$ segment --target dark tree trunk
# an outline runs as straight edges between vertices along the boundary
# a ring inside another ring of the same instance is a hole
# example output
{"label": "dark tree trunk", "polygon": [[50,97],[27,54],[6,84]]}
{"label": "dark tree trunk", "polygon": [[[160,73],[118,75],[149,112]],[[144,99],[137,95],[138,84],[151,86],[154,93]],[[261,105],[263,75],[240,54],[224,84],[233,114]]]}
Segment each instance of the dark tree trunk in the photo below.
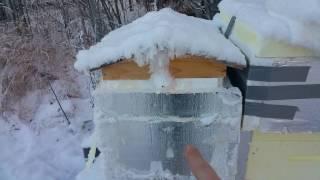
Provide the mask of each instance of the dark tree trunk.
{"label": "dark tree trunk", "polygon": [[131,11],[135,10],[133,8],[133,4],[132,0],[129,0],[129,7],[130,11]]}

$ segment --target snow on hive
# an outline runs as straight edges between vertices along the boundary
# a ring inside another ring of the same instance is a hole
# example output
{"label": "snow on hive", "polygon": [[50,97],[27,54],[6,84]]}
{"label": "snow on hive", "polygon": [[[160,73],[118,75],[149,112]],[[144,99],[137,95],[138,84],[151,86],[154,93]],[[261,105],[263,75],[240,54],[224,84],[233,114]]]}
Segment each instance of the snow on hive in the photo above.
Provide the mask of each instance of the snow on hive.
{"label": "snow on hive", "polygon": [[318,51],[320,50],[320,0],[280,0],[223,0],[219,5],[219,9],[223,12],[227,13],[246,23],[264,38],[287,42],[291,44],[304,47]]}
{"label": "snow on hive", "polygon": [[203,56],[208,58],[212,58],[232,64],[246,65],[245,59],[241,52],[229,41],[222,36],[217,28],[211,21],[183,15],[168,8],[155,12],[151,12],[129,24],[113,31],[106,35],[100,42],[89,49],[80,51],[77,56],[77,60],[74,66],[78,71],[88,71],[92,69],[101,67],[102,65],[114,63],[122,59],[132,59],[140,66],[150,64],[152,72],[159,67],[163,67],[167,65],[169,60],[182,55],[192,55]]}

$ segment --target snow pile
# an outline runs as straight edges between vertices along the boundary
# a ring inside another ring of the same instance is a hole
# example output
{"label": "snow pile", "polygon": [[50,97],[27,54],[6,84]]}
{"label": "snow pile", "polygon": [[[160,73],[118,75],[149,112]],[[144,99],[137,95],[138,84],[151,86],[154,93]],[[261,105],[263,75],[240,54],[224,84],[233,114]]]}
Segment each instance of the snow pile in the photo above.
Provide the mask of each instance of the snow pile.
{"label": "snow pile", "polygon": [[275,0],[223,0],[219,5],[219,9],[223,12],[236,17],[240,20],[246,23],[259,34],[263,37],[286,42],[295,45],[301,46],[315,50],[320,50],[320,0],[307,0],[303,1],[299,0],[283,0],[279,1]]}
{"label": "snow pile", "polygon": [[[19,180],[23,179],[38,180],[46,179],[47,180],[54,180],[58,179],[65,180],[72,180],[78,172],[83,166],[84,162],[81,158],[81,148],[77,142],[79,142],[78,136],[73,136],[67,130],[60,127],[52,128],[48,128],[48,131],[44,131],[39,134],[33,131],[30,127],[20,123],[17,120],[14,130],[13,128],[9,134],[10,129],[8,127],[0,136],[1,148],[0,153],[1,151],[0,159],[4,166],[2,166],[2,174],[6,174],[7,178],[2,180]],[[0,122],[2,130],[5,122]],[[0,180],[2,175],[0,171]]]}
{"label": "snow pile", "polygon": [[246,64],[244,57],[238,49],[221,35],[216,27],[211,21],[188,16],[178,13],[168,8],[156,12],[151,12],[129,24],[122,27],[110,33],[103,38],[101,42],[87,50],[80,51],[77,56],[77,60],[75,64],[75,68],[80,71],[87,71],[93,68],[101,67],[101,65],[115,62],[121,59],[132,59],[140,66],[147,64],[151,64],[151,73],[168,65],[169,59],[186,54],[203,56],[212,58],[216,58],[220,60],[236,64]]}
{"label": "snow pile", "polygon": [[268,0],[267,2],[266,0],[266,5],[267,9],[271,12],[288,18],[292,20],[296,20],[307,24],[311,24],[320,25],[320,1],[318,0],[284,0],[279,1],[277,0]]}
{"label": "snow pile", "polygon": [[[61,85],[65,81],[59,80],[52,84],[61,100],[61,104],[70,120],[72,126],[68,126],[66,120],[52,94],[48,94],[41,96],[41,102],[30,122],[21,119],[15,114],[7,114],[9,113],[0,114],[0,142],[1,146],[0,151],[0,180],[20,180],[24,179],[35,180],[74,180],[79,171],[83,169],[85,164],[82,151],[81,143],[83,138],[89,135],[90,130],[84,126],[84,122],[92,119],[92,111],[88,97],[77,97],[63,98],[61,91],[65,90]],[[27,101],[35,95],[29,94],[30,98],[26,98]],[[85,91],[81,87],[78,91]],[[32,102],[31,106],[36,105]],[[67,90],[70,91],[70,86]]]}

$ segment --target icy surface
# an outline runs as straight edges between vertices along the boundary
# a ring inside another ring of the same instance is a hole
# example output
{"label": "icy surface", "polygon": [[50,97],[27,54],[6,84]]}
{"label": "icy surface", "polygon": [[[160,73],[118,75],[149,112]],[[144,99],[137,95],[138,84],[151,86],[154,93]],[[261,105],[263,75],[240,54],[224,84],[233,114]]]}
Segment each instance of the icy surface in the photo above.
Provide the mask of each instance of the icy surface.
{"label": "icy surface", "polygon": [[219,5],[219,9],[224,13],[231,15],[235,15],[238,19],[246,23],[254,30],[263,37],[286,42],[295,45],[301,46],[315,50],[320,50],[320,0],[308,0],[304,1],[298,0],[283,0],[279,1],[273,0],[223,0]]}
{"label": "icy surface", "polygon": [[169,146],[166,152],[166,157],[170,159],[170,158],[174,158],[174,153],[172,148],[170,147]]}
{"label": "icy surface", "polygon": [[203,117],[200,119],[200,121],[203,126],[207,126],[214,122],[217,118],[217,115],[215,114],[216,115]]}
{"label": "icy surface", "polygon": [[160,92],[176,94],[181,93],[190,93],[207,92],[211,92],[223,86],[223,78],[203,78],[187,79],[181,78],[175,80],[175,85],[168,88],[155,88],[158,86],[154,86],[153,80],[148,81],[144,80],[128,80],[106,81],[101,81],[93,93],[93,95],[99,94],[103,94],[109,92],[128,93],[140,92],[149,93],[160,93]]}
{"label": "icy surface", "polygon": [[[87,71],[93,68],[100,67],[101,65],[115,62],[121,59],[133,59],[139,65],[150,64],[152,73],[167,66],[169,59],[178,56],[189,54],[214,58],[236,64],[246,64],[244,57],[238,49],[230,42],[223,37],[211,21],[188,16],[178,13],[168,8],[156,12],[151,12],[129,24],[122,27],[108,34],[97,44],[86,50],[80,51],[77,56],[77,60],[75,64],[75,68],[80,71]],[[168,56],[163,58],[163,55]]]}
{"label": "icy surface", "polygon": [[[119,92],[114,89],[112,93],[110,90],[99,93],[101,87],[98,86],[95,95],[95,106],[94,119],[97,129],[95,130],[97,145],[102,154],[98,158],[104,162],[96,167],[92,167],[92,172],[96,168],[103,166],[103,174],[99,174],[107,179],[111,177],[115,179],[174,179],[178,180],[183,179],[192,179],[189,175],[185,174],[186,165],[183,161],[182,155],[184,146],[190,142],[199,148],[208,161],[213,165],[222,179],[233,180],[236,173],[237,149],[240,127],[240,119],[242,99],[239,89],[233,88],[228,89],[207,87],[212,92],[203,91],[203,95],[195,94],[191,93],[186,96],[179,94],[171,94],[175,106],[171,106],[171,102],[165,94],[158,94],[154,92],[145,93]],[[195,112],[196,107],[200,107],[201,116],[197,117],[184,116],[178,117],[179,113],[183,113],[186,106],[190,107],[189,112]],[[208,100],[213,105],[208,109]],[[165,115],[155,114],[163,111]],[[179,101],[183,102],[183,107],[179,105]],[[189,104],[190,98],[195,99]],[[212,96],[204,95],[210,92]],[[83,175],[77,180],[83,180]],[[207,113],[203,112],[203,110],[207,110]],[[187,98],[178,98],[182,96]],[[174,111],[170,111],[173,107]]]}

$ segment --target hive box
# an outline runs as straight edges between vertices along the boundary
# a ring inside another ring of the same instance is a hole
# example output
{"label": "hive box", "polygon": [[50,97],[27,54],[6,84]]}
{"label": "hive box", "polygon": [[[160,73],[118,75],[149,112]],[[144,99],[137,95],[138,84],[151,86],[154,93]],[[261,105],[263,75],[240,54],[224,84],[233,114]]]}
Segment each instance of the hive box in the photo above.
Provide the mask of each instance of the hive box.
{"label": "hive box", "polygon": [[124,60],[100,68],[97,73],[99,81],[93,95],[95,99],[94,118],[95,130],[91,139],[92,155],[97,147],[101,153],[98,157],[88,157],[89,167],[80,174],[78,180],[94,177],[99,180],[114,179],[174,179],[181,180],[190,178],[191,173],[183,156],[183,151],[187,144],[191,144],[198,148],[206,160],[214,167],[221,178],[231,180],[235,179],[237,172],[237,156],[239,142],[242,106],[242,96],[238,88],[232,87],[227,83],[226,70],[226,65],[213,59],[194,56],[183,56],[170,61],[169,71],[174,80],[174,87],[157,91],[154,87],[148,66],[140,67],[132,61]]}
{"label": "hive box", "polygon": [[[249,66],[244,70],[228,69],[228,74],[233,84],[241,89],[244,97],[244,116],[242,125],[244,130],[250,130],[259,129],[263,131],[293,131],[297,132],[304,131],[320,131],[320,59],[314,51],[301,47],[294,46],[287,43],[264,38],[257,33],[244,22],[236,19],[229,39],[240,48],[246,56]],[[232,17],[222,12],[219,17],[227,25]]]}
{"label": "hive box", "polygon": [[319,167],[320,168],[320,133],[292,133],[288,134],[272,133],[259,133],[255,132],[252,137],[252,141],[250,144],[250,148],[245,179],[268,179],[279,180],[283,179],[298,180],[304,179],[313,180],[319,179],[320,175]]}
{"label": "hive box", "polygon": [[[237,171],[237,158],[242,110],[242,97],[239,89],[231,86],[226,75],[226,66],[247,66],[244,56],[237,47],[221,35],[217,27],[211,21],[188,16],[175,12],[167,7],[157,12],[151,12],[129,24],[115,30],[106,35],[101,41],[87,50],[83,50],[78,53],[75,68],[82,72],[101,72],[97,86],[93,94],[95,100],[94,115],[95,130],[93,135],[91,149],[88,156],[88,167],[79,175],[79,179],[96,179],[98,174],[101,180],[118,179],[193,179],[192,175],[183,155],[184,149],[187,144],[192,144],[202,153],[204,158],[213,165],[221,179],[233,180]],[[100,153],[98,157],[94,158],[97,147]]]}

